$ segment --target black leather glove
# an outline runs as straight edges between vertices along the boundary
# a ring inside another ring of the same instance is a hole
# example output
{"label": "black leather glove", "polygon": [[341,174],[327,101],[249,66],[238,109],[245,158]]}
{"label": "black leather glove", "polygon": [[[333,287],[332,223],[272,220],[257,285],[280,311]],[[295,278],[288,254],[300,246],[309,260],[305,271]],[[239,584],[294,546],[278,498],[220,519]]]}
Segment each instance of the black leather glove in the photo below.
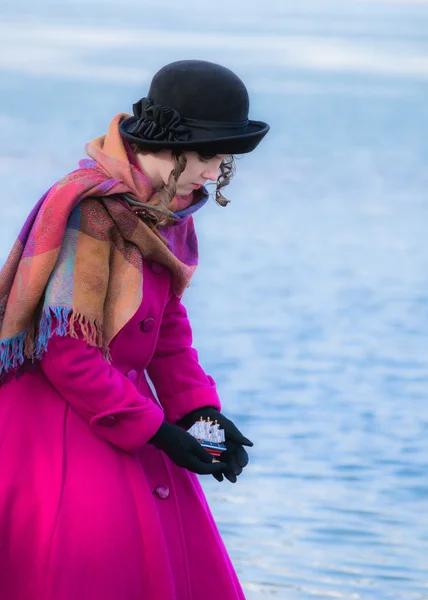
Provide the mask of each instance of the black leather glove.
{"label": "black leather glove", "polygon": [[221,461],[227,465],[227,468],[214,473],[213,476],[219,481],[223,481],[223,475],[232,483],[237,482],[237,476],[241,474],[243,469],[248,463],[248,454],[243,446],[253,447],[253,443],[241,433],[231,420],[227,418],[213,407],[204,407],[191,412],[180,420],[178,424],[184,426],[187,430],[201,417],[205,420],[209,418],[212,422],[217,421],[222,429],[225,431],[226,444],[227,450],[221,454]]}
{"label": "black leather glove", "polygon": [[149,442],[167,454],[170,459],[177,465],[198,474],[209,474],[218,475],[228,467],[224,462],[212,462],[213,458],[200,444],[193,436],[177,426],[164,422]]}

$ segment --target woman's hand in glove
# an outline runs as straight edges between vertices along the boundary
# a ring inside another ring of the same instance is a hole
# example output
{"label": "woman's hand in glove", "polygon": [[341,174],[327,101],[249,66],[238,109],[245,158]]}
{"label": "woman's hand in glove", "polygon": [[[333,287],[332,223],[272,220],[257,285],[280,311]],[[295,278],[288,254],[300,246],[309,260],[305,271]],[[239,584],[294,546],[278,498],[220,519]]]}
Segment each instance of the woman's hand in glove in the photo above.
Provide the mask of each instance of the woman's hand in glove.
{"label": "woman's hand in glove", "polygon": [[179,427],[163,422],[156,434],[148,441],[153,445],[167,454],[170,459],[177,465],[198,474],[212,474],[216,477],[228,468],[226,464],[222,462],[212,462],[213,458],[197,441],[194,437]]}
{"label": "woman's hand in glove", "polygon": [[244,446],[252,447],[253,443],[241,433],[231,420],[227,418],[213,407],[204,407],[191,412],[179,421],[179,425],[182,425],[188,429],[201,417],[205,420],[209,418],[212,422],[217,421],[220,426],[225,432],[226,444],[227,450],[221,454],[221,461],[227,465],[225,469],[212,474],[218,481],[223,481],[223,474],[230,482],[235,483],[238,475],[242,473],[243,468],[248,464],[248,455]]}

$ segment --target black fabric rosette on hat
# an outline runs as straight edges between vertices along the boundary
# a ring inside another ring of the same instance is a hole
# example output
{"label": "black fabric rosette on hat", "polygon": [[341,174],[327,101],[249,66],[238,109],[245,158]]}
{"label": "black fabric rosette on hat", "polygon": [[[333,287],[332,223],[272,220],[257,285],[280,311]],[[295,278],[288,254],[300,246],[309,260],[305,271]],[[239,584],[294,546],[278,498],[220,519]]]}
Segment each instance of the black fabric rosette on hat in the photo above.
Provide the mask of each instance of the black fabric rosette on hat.
{"label": "black fabric rosette on hat", "polygon": [[143,98],[133,105],[133,113],[136,120],[129,129],[130,133],[144,138],[148,140],[153,140],[170,142],[187,141],[190,139],[190,129],[181,123],[181,116],[177,111],[170,107],[153,104],[153,101],[149,98]]}
{"label": "black fabric rosette on hat", "polygon": [[245,85],[237,75],[225,67],[205,61],[193,60],[185,60],[169,64],[156,73],[151,83],[148,95],[133,105],[133,117],[127,118],[120,123],[121,135],[141,148],[154,151],[166,149],[196,151],[205,154],[243,154],[253,151],[269,130],[269,125],[261,121],[253,121],[248,118],[249,108],[249,97]]}

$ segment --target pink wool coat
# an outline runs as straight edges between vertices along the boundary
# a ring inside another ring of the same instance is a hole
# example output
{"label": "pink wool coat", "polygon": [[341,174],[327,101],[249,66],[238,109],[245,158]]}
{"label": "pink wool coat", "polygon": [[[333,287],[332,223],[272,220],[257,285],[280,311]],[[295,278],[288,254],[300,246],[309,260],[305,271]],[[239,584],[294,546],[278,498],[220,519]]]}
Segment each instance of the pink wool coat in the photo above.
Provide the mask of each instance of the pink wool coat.
{"label": "pink wool coat", "polygon": [[[159,427],[164,418],[172,423],[193,409],[208,405],[219,407],[215,384],[199,365],[196,351],[191,347],[192,335],[186,312],[179,299],[170,292],[170,274],[160,264],[144,262],[143,301],[138,311],[111,342],[112,365],[103,360],[98,349],[90,347],[81,339],[53,337],[41,362],[35,364],[34,369],[8,381],[0,389],[0,600],[219,600],[243,600],[244,596],[196,476],[171,462],[165,454],[146,443]],[[145,375],[146,369],[155,387],[162,408],[151,391]]]}

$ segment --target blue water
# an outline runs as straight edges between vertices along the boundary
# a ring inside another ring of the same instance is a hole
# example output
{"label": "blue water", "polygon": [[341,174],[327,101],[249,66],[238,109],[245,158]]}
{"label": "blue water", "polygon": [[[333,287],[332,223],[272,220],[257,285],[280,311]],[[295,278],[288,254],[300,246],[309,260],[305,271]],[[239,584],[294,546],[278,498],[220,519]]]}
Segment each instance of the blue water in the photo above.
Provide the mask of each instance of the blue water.
{"label": "blue water", "polygon": [[229,190],[232,204],[223,210],[212,203],[197,215],[202,265],[186,298],[202,363],[217,380],[225,410],[255,442],[249,466],[236,486],[204,479],[203,485],[248,598],[403,600],[428,599],[428,242],[427,163],[428,3],[307,0],[292,3],[275,0],[202,3],[107,1],[5,3],[1,8],[0,99],[2,202],[0,257],[3,261],[30,207],[53,181],[75,166],[85,141],[104,132],[111,117],[145,94],[151,73],[170,60],[198,57],[227,64],[241,75],[252,92],[252,118],[269,120],[273,130],[259,150],[238,162],[238,175]]}

